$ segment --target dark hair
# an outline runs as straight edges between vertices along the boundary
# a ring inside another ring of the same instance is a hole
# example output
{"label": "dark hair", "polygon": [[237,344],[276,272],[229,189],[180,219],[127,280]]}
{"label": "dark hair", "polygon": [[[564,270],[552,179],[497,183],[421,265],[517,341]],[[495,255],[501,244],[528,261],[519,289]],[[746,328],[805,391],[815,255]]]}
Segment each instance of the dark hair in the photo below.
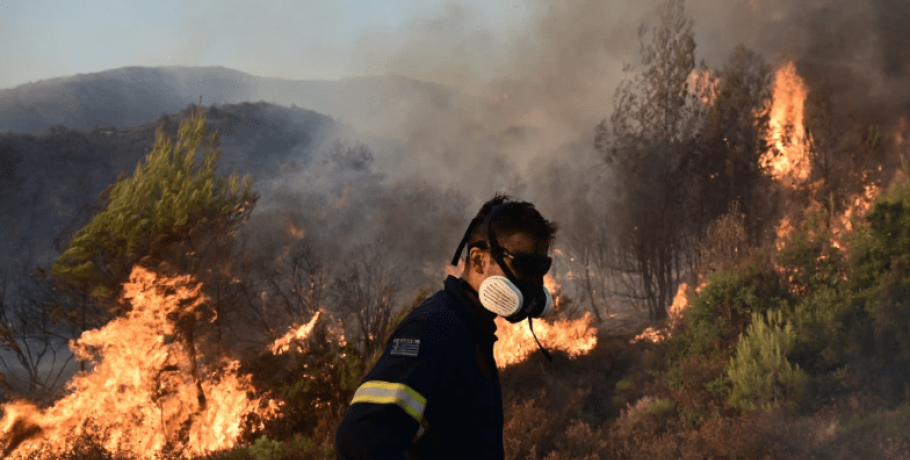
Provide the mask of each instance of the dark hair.
{"label": "dark hair", "polygon": [[[491,222],[492,230],[499,239],[520,232],[527,233],[536,238],[538,242],[545,241],[551,249],[555,241],[555,234],[558,229],[557,223],[546,220],[531,203],[522,201],[514,201],[508,195],[496,194],[493,199],[484,204],[475,217],[474,222],[482,223],[494,207],[501,206],[496,213],[495,220]],[[484,237],[478,230],[479,224],[474,229],[468,241],[469,248],[479,241],[483,241]]]}

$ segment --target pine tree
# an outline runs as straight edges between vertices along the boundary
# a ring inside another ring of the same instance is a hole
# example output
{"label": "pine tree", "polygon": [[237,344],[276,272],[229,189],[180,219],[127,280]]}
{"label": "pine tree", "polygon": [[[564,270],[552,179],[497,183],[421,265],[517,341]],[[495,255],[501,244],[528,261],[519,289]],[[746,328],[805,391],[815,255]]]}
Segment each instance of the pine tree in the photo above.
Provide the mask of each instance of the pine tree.
{"label": "pine tree", "polygon": [[784,324],[784,316],[781,310],[767,312],[766,316],[759,313],[752,313],[752,322],[737,345],[735,356],[731,360],[727,370],[732,386],[730,397],[731,404],[744,410],[766,409],[793,399],[806,379],[805,373],[797,366],[792,365],[787,359],[787,354],[792,351],[796,340],[796,333],[791,323]]}
{"label": "pine tree", "polygon": [[[122,284],[127,278],[133,266],[141,261],[148,265],[164,262],[188,271],[205,255],[200,253],[199,242],[228,238],[239,224],[247,218],[257,198],[251,190],[251,180],[247,175],[241,183],[236,173],[222,179],[216,176],[216,164],[221,152],[216,131],[205,143],[208,134],[204,114],[195,106],[180,126],[176,142],[171,141],[161,128],[157,131],[154,146],[143,162],[139,162],[131,178],[120,177],[102,196],[103,208],[86,225],[75,233],[66,248],[52,267],[51,273],[71,289],[89,293],[89,298],[112,307]],[[198,154],[203,147],[201,161]]]}

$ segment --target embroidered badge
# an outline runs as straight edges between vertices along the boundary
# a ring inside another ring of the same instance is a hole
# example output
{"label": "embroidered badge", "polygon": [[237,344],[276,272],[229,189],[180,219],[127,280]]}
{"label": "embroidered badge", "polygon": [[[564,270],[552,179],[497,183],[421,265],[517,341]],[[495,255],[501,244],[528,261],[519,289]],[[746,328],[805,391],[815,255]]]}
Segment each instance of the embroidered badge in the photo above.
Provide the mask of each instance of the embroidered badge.
{"label": "embroidered badge", "polygon": [[420,344],[420,339],[399,338],[395,338],[392,342],[390,353],[393,356],[400,356],[417,357]]}

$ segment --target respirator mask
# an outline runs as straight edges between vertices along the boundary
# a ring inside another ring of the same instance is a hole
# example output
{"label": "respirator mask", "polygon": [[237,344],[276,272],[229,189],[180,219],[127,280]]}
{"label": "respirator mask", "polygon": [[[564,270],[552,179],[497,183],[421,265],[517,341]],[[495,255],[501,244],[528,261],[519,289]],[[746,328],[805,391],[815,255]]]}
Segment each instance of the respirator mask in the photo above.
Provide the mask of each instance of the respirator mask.
{"label": "respirator mask", "polygon": [[[484,219],[475,218],[470,224],[452,260],[452,265],[456,266],[463,250],[467,244],[469,253],[471,248],[476,247],[489,250],[492,256],[506,276],[489,276],[481,284],[478,291],[478,297],[484,308],[514,323],[527,319],[533,336],[533,327],[530,318],[539,318],[549,314],[553,306],[553,297],[542,281],[552,264],[552,258],[538,254],[510,251],[500,246],[492,227],[497,212],[503,205],[496,205],[489,211]],[[485,239],[468,245],[468,241],[475,232],[481,234]],[[541,350],[548,359],[553,360],[537,341]],[[506,258],[510,259],[514,271],[505,263]]]}

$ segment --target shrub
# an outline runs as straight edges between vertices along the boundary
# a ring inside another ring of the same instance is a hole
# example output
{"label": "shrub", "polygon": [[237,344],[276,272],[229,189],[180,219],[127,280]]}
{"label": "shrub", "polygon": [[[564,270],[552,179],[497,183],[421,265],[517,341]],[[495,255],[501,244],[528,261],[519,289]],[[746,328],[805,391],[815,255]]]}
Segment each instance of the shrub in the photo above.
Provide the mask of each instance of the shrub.
{"label": "shrub", "polygon": [[788,361],[787,356],[793,349],[796,337],[792,323],[784,324],[784,317],[781,311],[771,311],[766,316],[753,312],[753,319],[744,336],[737,344],[735,356],[731,359],[727,373],[732,385],[730,404],[744,410],[765,409],[794,399],[806,379],[805,373]]}
{"label": "shrub", "polygon": [[767,262],[763,255],[758,255],[740,271],[712,275],[699,294],[690,294],[690,307],[686,310],[684,329],[670,341],[679,357],[704,356],[711,354],[715,356],[728,355],[751,318],[751,314],[786,305],[788,296],[785,286],[779,276]]}
{"label": "shrub", "polygon": [[222,455],[219,460],[311,460],[324,459],[328,460],[334,458],[332,447],[321,447],[309,437],[297,436],[290,440],[285,442],[273,440],[264,435],[249,446],[237,448],[228,453]]}

